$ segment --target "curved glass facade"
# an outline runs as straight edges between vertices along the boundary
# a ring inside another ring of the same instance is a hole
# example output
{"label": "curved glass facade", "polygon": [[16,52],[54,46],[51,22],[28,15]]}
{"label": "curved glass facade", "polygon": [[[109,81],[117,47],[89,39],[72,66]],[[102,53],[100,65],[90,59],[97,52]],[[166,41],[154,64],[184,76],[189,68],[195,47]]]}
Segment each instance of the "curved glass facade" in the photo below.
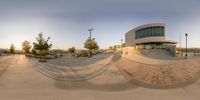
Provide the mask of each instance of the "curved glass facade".
{"label": "curved glass facade", "polygon": [[148,37],[163,36],[164,36],[164,26],[154,26],[156,27],[152,27],[144,28],[140,29],[135,32],[135,38],[138,39]]}

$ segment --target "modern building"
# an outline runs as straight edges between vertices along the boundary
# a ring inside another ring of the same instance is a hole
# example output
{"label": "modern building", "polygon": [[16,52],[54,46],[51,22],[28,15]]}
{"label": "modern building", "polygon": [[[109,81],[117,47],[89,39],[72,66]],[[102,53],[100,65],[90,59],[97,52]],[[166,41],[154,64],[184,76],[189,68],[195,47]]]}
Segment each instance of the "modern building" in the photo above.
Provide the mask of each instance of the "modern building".
{"label": "modern building", "polygon": [[125,42],[126,46],[136,47],[134,48],[139,49],[146,49],[163,48],[168,48],[170,49],[171,47],[176,48],[175,44],[177,44],[177,42],[170,40],[166,40],[165,28],[165,24],[163,23],[155,23],[151,24],[146,24],[135,28],[129,31],[125,34]]}

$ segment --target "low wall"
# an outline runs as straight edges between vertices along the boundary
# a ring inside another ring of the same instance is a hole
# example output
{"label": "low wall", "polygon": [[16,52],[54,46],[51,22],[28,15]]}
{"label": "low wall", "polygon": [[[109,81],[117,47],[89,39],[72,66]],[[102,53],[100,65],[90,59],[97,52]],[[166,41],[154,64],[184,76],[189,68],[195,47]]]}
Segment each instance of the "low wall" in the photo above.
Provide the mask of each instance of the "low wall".
{"label": "low wall", "polygon": [[122,48],[122,51],[124,55],[133,55],[135,50],[135,47],[131,47],[130,46]]}
{"label": "low wall", "polygon": [[176,45],[169,45],[167,49],[171,52],[173,56],[176,56]]}
{"label": "low wall", "polygon": [[[136,48],[135,47],[131,47],[130,46],[122,48],[122,51],[124,55],[133,55],[135,52]],[[173,55],[171,56],[176,56],[176,45],[166,45],[165,49],[171,53]],[[121,51],[121,49],[116,50],[119,51]]]}

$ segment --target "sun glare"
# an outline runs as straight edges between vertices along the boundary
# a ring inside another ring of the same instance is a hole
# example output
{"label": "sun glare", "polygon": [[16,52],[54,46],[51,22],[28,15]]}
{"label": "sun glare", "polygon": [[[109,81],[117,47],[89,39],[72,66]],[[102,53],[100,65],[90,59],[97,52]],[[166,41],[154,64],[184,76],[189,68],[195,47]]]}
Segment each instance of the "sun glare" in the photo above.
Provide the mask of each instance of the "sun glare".
{"label": "sun glare", "polygon": [[10,45],[13,44],[14,44],[15,48],[19,50],[21,50],[21,46],[23,41],[27,40],[31,42],[32,43],[36,36],[39,32],[44,31],[48,29],[49,29],[47,24],[45,24],[45,22],[40,20],[40,19],[35,20],[37,19],[30,20],[24,19],[25,20],[19,19],[21,20],[10,20],[6,22],[5,21],[3,27],[2,25],[2,30],[0,30],[1,35],[2,39],[3,43],[4,42],[2,45],[3,47],[1,48],[10,48]]}

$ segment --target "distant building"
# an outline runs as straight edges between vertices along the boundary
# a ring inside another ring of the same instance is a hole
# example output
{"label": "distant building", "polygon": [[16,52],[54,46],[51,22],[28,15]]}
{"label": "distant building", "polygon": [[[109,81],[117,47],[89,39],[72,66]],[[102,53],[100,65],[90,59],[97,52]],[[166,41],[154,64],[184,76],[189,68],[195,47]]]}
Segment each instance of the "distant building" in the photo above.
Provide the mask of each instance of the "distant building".
{"label": "distant building", "polygon": [[137,49],[145,49],[162,48],[167,48],[172,45],[175,46],[176,43],[177,45],[177,42],[170,40],[166,40],[165,35],[165,24],[163,23],[154,23],[152,24],[146,24],[135,28],[129,31],[125,34],[125,42],[126,46],[132,46],[136,48]]}

